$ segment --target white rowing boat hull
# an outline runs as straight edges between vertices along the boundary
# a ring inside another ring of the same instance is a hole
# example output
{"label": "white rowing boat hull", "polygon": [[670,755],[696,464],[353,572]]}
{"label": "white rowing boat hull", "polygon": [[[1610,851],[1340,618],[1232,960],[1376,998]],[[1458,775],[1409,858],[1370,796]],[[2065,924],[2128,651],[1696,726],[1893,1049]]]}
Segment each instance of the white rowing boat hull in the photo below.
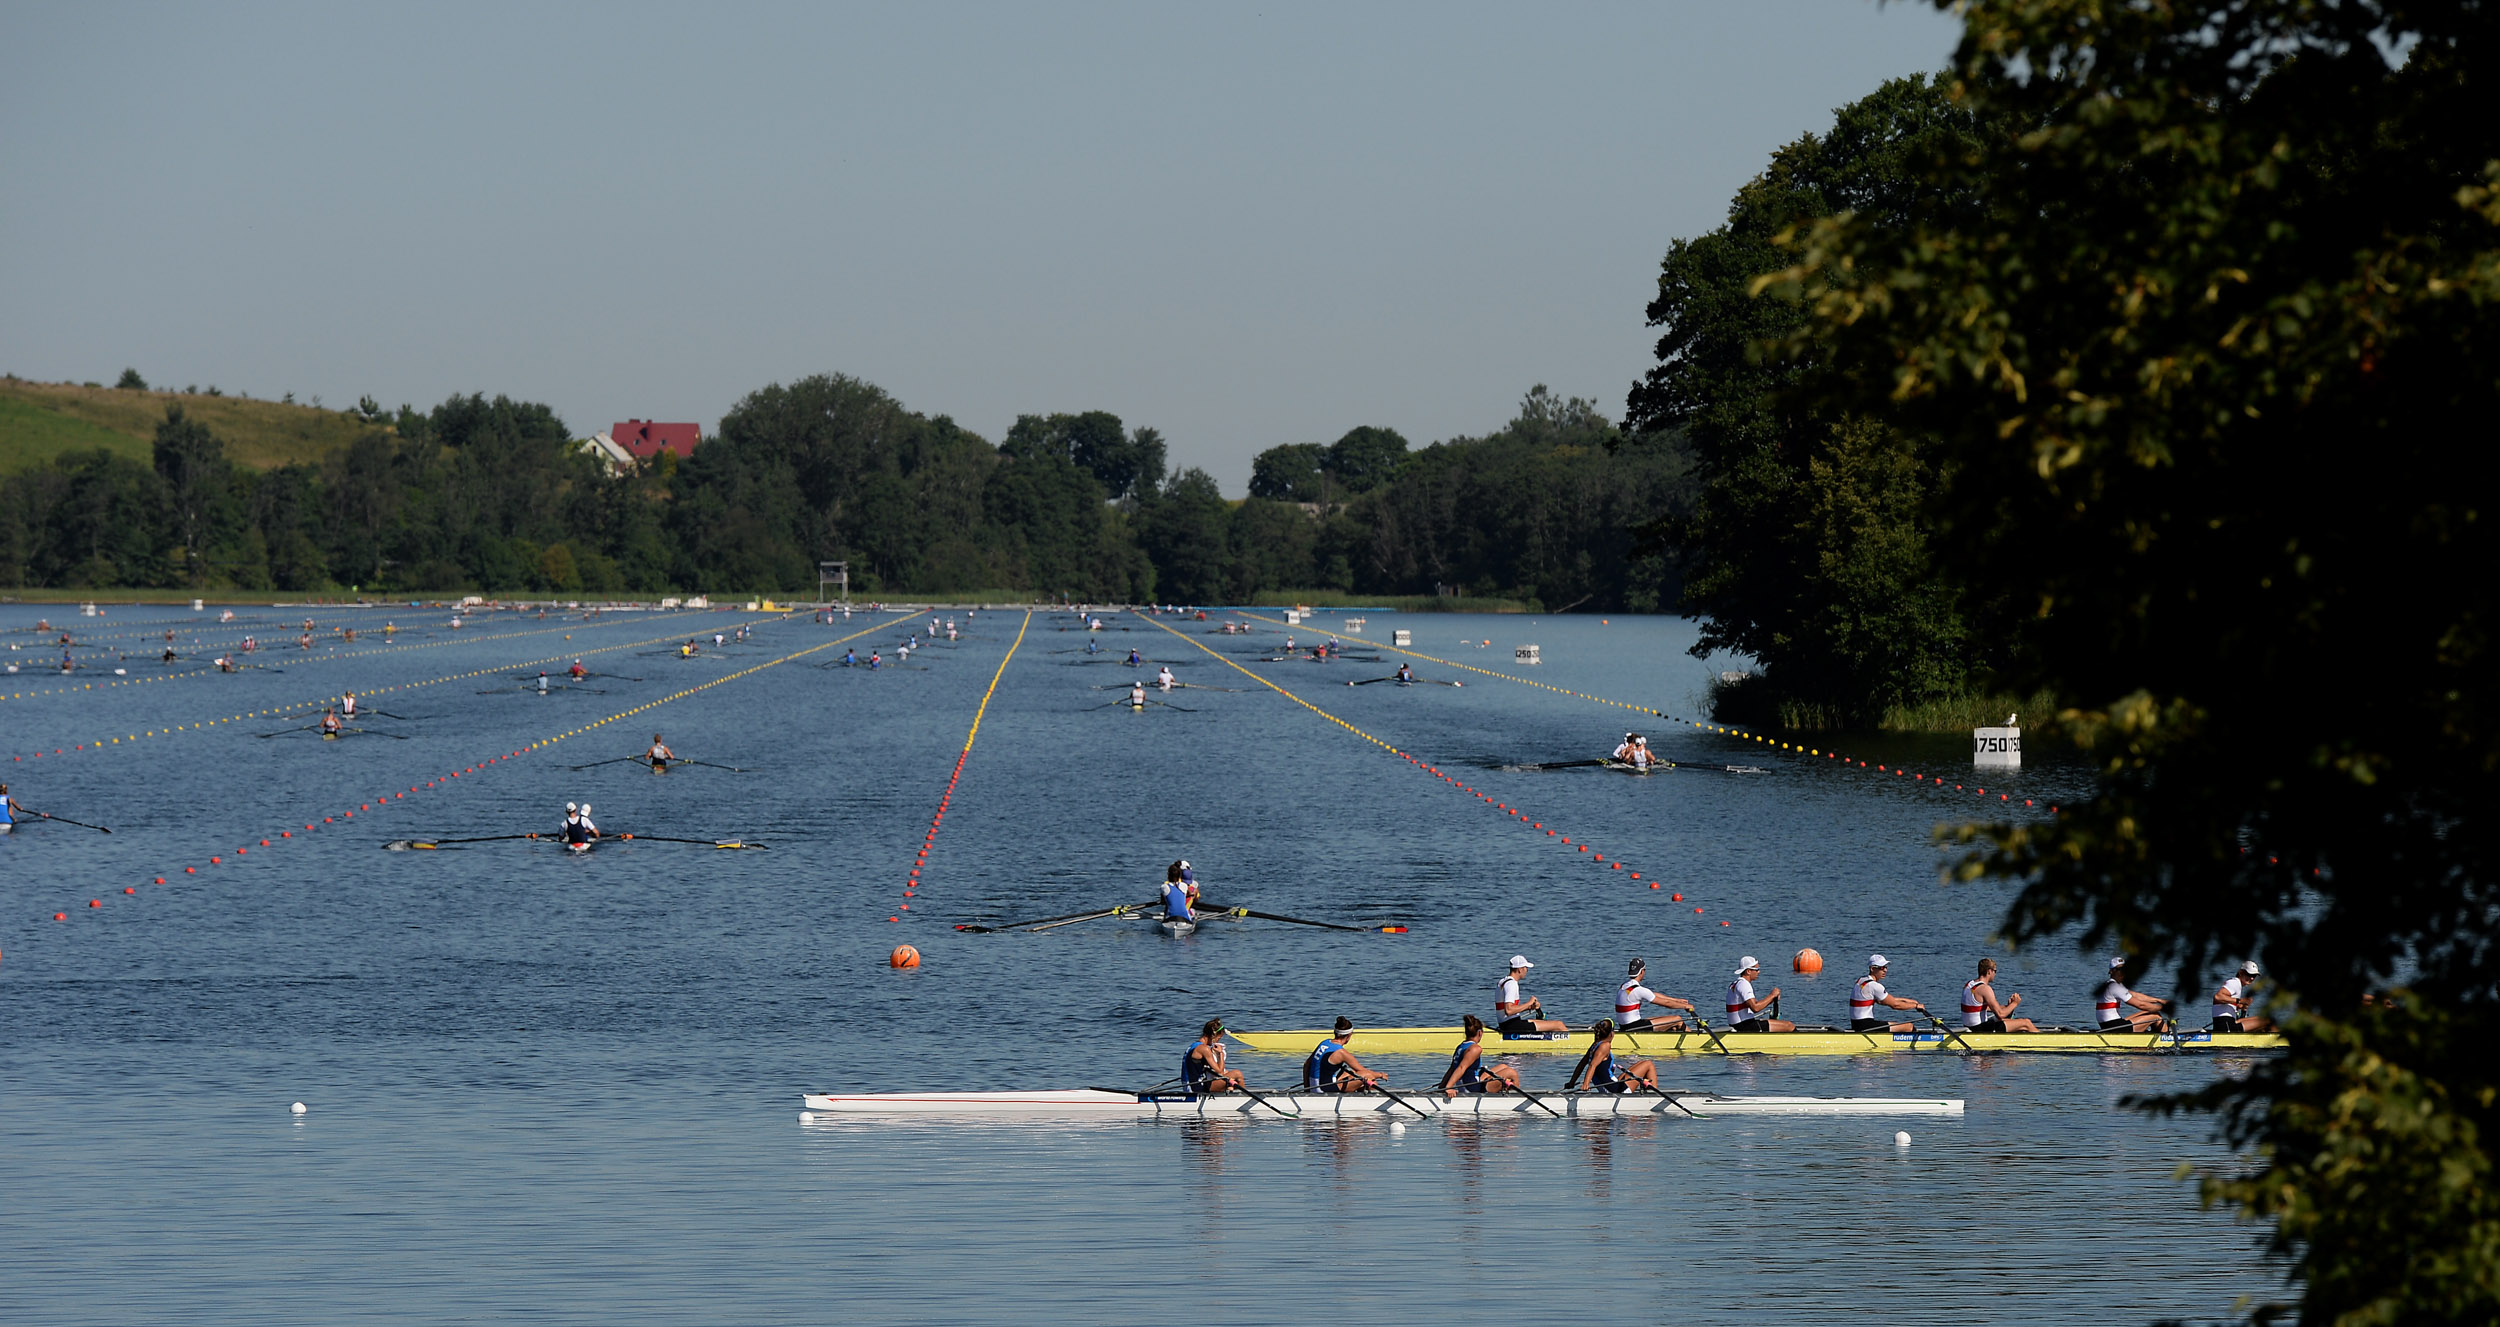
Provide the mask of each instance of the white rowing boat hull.
{"label": "white rowing boat hull", "polygon": [[1076,1089],[1064,1090],[866,1094],[803,1094],[805,1110],[839,1115],[1106,1118],[1299,1118],[1308,1119],[1415,1118],[1420,1115],[1560,1117],[1786,1115],[1962,1115],[1962,1099],[1730,1096],[1701,1092],[1670,1091],[1666,1095],[1540,1092],[1534,1101],[1519,1094],[1462,1094],[1446,1101],[1436,1092],[1401,1092],[1397,1099],[1377,1094],[1261,1093],[1259,1100],[1243,1094],[1189,1095]]}

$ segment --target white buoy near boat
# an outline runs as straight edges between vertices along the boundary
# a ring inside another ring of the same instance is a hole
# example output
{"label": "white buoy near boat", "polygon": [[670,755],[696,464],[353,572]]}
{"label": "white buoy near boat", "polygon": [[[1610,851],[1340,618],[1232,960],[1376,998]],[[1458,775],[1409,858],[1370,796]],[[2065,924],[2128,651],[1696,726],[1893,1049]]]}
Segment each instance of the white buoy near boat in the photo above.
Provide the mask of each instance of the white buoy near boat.
{"label": "white buoy near boat", "polygon": [[297,1101],[291,1104],[290,1110],[292,1114],[300,1116],[307,1113],[308,1108],[305,1102]]}
{"label": "white buoy near boat", "polygon": [[1911,1145],[1912,1137],[1907,1131],[1897,1131],[1893,1140],[1896,1147],[1905,1150]]}

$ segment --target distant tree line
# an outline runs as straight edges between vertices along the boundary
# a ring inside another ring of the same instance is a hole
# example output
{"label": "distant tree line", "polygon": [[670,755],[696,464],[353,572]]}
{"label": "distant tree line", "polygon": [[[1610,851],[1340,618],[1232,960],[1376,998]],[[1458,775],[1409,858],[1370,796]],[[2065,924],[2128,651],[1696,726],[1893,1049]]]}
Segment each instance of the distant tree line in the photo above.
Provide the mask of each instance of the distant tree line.
{"label": "distant tree line", "polygon": [[1503,429],[1415,450],[1393,429],[1358,427],[1334,444],[1280,446],[1258,457],[1251,498],[1228,501],[1201,469],[1168,474],[1164,437],[1105,412],[1021,416],[996,446],[943,415],[923,416],[855,377],[824,375],[763,388],[742,399],[685,461],[670,454],[612,474],[547,406],[471,394],[393,416],[366,399],[355,412],[368,431],[321,461],[259,472],[233,463],[209,427],[170,404],[146,465],[100,449],[0,478],[0,585],[394,592],[476,590],[619,594],[683,590],[786,593],[813,589],[819,561],[848,561],[855,592],[893,594],[1017,591],[1048,598],[1235,603],[1269,590],[1496,596],[1625,612],[1664,608],[1677,593],[1672,557],[1631,552],[1632,528],[1682,508],[1688,469],[1680,437],[1663,432],[1628,441],[1590,404],[1535,388]]}

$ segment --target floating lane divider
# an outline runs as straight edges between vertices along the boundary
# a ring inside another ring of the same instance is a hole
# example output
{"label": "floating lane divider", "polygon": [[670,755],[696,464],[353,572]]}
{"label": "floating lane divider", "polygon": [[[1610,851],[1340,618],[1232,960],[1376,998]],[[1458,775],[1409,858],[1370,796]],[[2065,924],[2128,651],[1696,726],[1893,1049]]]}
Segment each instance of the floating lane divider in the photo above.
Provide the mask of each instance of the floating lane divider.
{"label": "floating lane divider", "polygon": [[910,900],[916,896],[931,850],[975,742],[988,705],[994,696],[1006,668],[1024,639],[1033,613],[1029,609],[1020,624],[1018,633],[1003,657],[977,708],[965,742],[955,761],[913,865],[909,870],[903,893],[904,899],[896,915],[889,915],[888,922],[893,923],[903,921],[898,912],[911,910]]}
{"label": "floating lane divider", "polygon": [[[1204,653],[1306,709],[1404,761],[1544,837],[1557,840],[1558,846],[1571,846],[1592,863],[1616,871],[1626,871],[1626,864],[1619,858],[1612,858],[1535,820],[1527,812],[1498,801],[1439,768],[1326,711],[1219,652],[1140,611],[1135,615],[1197,648]],[[1630,881],[1644,881],[1640,871],[1627,871]],[[1687,903],[1686,895],[1679,892],[1671,895],[1672,902]],[[1653,879],[1644,882],[1653,891],[1661,888],[1660,882]],[[1703,906],[1692,906],[1693,916],[1706,916]],[[1719,926],[1729,927],[1732,923],[1722,919]]]}
{"label": "floating lane divider", "polygon": [[[369,649],[331,653],[298,652],[286,661],[291,664],[337,661],[453,645],[488,643],[572,630],[595,630],[609,624],[573,622],[565,626],[506,632],[481,631],[470,637],[455,636],[443,640],[380,646]],[[210,666],[181,673],[145,678],[123,678],[3,694],[0,700],[30,699],[45,695],[67,694],[209,676],[226,676]],[[271,666],[266,664],[239,665],[237,672],[264,671]],[[269,652],[274,654],[280,647],[272,646]],[[679,633],[655,639],[668,639]]]}
{"label": "floating lane divider", "polygon": [[[452,780],[480,772],[675,701],[845,643],[891,625],[899,616],[858,631],[670,694],[514,750],[453,771],[397,793],[386,793],[360,803],[357,807],[303,822],[300,833],[310,835],[321,825],[343,824],[361,812],[368,815],[423,791],[449,785]],[[298,837],[299,830],[280,829],[276,840],[260,837],[256,845],[266,850]],[[226,866],[226,852],[210,854],[205,865],[212,867]],[[173,876],[169,873],[151,877],[146,883],[165,886]],[[249,853],[249,843],[232,851],[238,865]],[[201,875],[201,864],[183,866],[181,875]],[[55,922],[66,922],[72,914],[56,910],[50,917]],[[102,899],[89,899],[84,910],[101,910]],[[136,887],[125,887],[122,894],[136,895]]]}
{"label": "floating lane divider", "polygon": [[[1844,755],[1668,713],[1551,684],[1365,639],[1362,643],[1383,650],[1604,705],[1661,718],[1708,732],[1764,744],[1772,749],[1799,756],[1818,757],[1838,762],[1841,766],[1868,770],[1869,762]],[[1947,779],[1878,764],[1870,766],[1874,772],[1909,778],[1923,786],[1946,787]],[[1239,615],[1283,628],[1289,625],[1272,618],[1240,610],[1230,610]],[[1955,783],[1948,785],[1955,791],[1987,796],[1984,787]],[[2010,805],[2010,794],[1998,793],[1999,801]],[[2059,810],[2052,804],[2045,809],[2054,816]],[[2029,808],[2037,805],[2031,798],[2021,804]]]}
{"label": "floating lane divider", "polygon": [[[557,656],[489,666],[416,682],[377,687],[357,692],[360,698],[379,697],[503,672],[512,668],[524,668],[640,647],[678,638],[682,633],[673,632],[663,636],[593,648],[571,650]],[[97,739],[93,742],[13,757],[13,763],[50,755],[56,757],[72,753],[100,750],[109,746],[244,721],[276,717],[326,703],[332,696],[318,698],[185,725],[176,725],[121,737]],[[775,619],[758,617],[737,625],[751,625]]]}

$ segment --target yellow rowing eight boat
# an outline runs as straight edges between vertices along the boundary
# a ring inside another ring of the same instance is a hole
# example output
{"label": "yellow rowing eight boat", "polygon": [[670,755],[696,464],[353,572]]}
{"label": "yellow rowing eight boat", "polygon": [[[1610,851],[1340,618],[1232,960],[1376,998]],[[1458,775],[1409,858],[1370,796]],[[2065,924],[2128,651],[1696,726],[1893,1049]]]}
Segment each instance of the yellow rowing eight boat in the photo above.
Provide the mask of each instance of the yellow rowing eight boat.
{"label": "yellow rowing eight boat", "polygon": [[[2000,1052],[2102,1054],[2247,1052],[2280,1049],[2285,1043],[2278,1034],[2194,1031],[2124,1033],[2053,1029],[2034,1033],[1852,1032],[1829,1029],[1803,1029],[1792,1033],[1674,1032],[1621,1032],[1615,1038],[1617,1054],[1746,1054],[1843,1055],[1914,1052],[1959,1054]],[[1358,1028],[1344,1040],[1356,1054],[1450,1054],[1462,1040],[1462,1030],[1456,1027]],[[1482,1048],[1483,1054],[1582,1053],[1592,1044],[1589,1031],[1511,1036],[1487,1030]],[[1330,1035],[1325,1029],[1282,1031],[1228,1031],[1233,1040],[1254,1051],[1305,1054]]]}

